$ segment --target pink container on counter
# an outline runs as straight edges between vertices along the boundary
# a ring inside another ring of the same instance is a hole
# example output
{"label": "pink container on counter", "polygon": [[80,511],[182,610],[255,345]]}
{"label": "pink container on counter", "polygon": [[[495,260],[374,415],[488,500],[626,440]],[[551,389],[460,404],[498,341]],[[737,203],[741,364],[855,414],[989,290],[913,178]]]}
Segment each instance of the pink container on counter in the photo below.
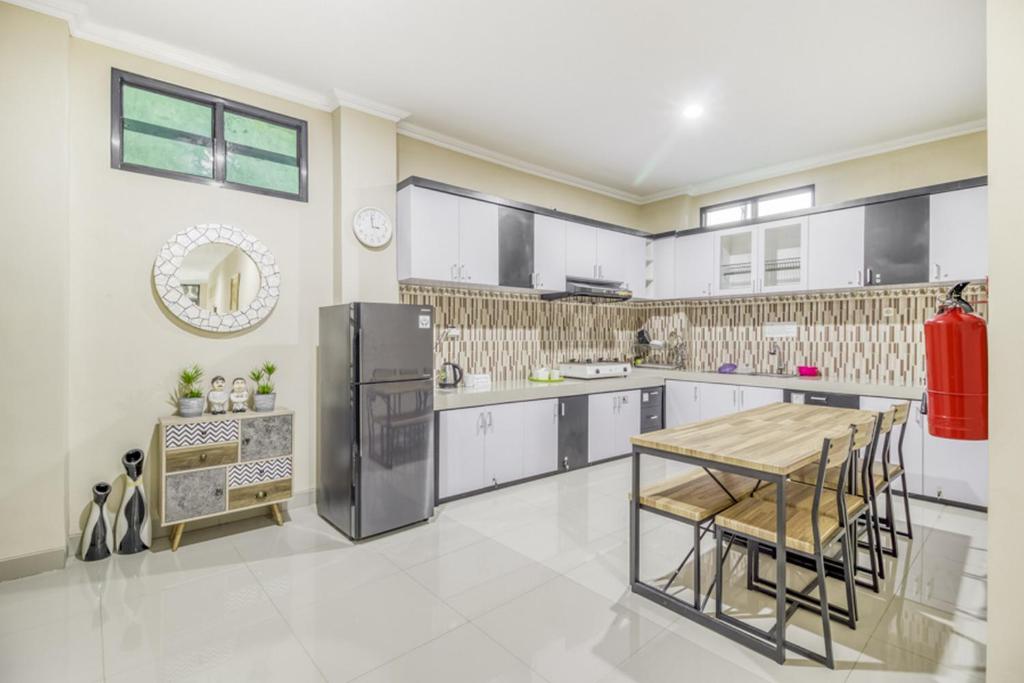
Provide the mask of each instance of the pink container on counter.
{"label": "pink container on counter", "polygon": [[815,366],[798,366],[797,369],[799,376],[817,376],[820,374],[819,369]]}

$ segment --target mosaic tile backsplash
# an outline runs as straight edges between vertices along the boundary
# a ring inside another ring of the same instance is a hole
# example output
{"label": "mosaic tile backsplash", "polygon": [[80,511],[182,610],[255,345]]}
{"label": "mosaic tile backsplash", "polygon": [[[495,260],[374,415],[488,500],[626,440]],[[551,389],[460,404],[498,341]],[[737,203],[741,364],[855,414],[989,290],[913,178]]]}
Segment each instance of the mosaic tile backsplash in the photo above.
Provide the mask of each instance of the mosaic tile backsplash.
{"label": "mosaic tile backsplash", "polygon": [[[774,297],[651,302],[543,301],[533,294],[403,285],[399,291],[402,302],[435,306],[435,340],[444,326],[453,325],[461,329],[461,338],[444,340],[435,351],[435,363],[455,361],[468,372],[490,372],[495,382],[527,377],[532,367],[550,366],[569,359],[631,359],[637,330],[646,329],[652,339],[667,339],[673,331],[686,343],[686,370],[712,371],[724,363],[746,365],[757,371],[770,371],[776,361],[768,354],[773,343],[778,343],[787,371],[794,372],[797,365],[817,365],[826,378],[838,381],[917,386],[925,381],[923,325],[946,295],[945,286],[784,295]],[[987,293],[983,285],[970,286],[966,296],[980,315],[987,317]],[[796,326],[795,338],[768,338],[765,333],[765,323],[790,323]]]}

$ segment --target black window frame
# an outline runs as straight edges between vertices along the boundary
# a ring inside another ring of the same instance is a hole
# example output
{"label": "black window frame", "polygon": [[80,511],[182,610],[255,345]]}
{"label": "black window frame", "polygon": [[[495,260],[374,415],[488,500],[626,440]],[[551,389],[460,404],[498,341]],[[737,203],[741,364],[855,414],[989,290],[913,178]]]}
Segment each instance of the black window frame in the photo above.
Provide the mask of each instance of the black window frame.
{"label": "black window frame", "polygon": [[[111,168],[237,190],[308,203],[308,123],[303,120],[159,80],[112,68],[111,73]],[[123,162],[123,133],[122,94],[124,85],[146,90],[162,95],[177,98],[212,107],[213,177],[205,177],[142,165]],[[227,142],[224,132],[224,115],[226,111],[277,125],[297,129],[296,148],[299,176],[299,193],[290,193],[226,180],[228,147],[244,147]]]}
{"label": "black window frame", "polygon": [[[739,226],[759,221],[763,218],[758,214],[758,205],[761,200],[802,193],[810,189],[811,199],[811,208],[816,205],[816,193],[814,184],[800,186],[761,194],[700,207],[700,227],[716,229]],[[739,205],[750,204],[751,215],[738,221],[716,224],[712,226],[707,225],[707,212]],[[787,212],[782,212],[778,214],[771,214],[764,219],[785,216]]]}

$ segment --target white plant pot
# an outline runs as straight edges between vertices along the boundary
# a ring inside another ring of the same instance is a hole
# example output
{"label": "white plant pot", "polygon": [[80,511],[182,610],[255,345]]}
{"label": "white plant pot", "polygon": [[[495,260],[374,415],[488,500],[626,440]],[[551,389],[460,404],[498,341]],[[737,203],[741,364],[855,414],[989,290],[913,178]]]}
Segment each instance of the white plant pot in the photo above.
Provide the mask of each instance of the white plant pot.
{"label": "white plant pot", "polygon": [[202,415],[205,407],[206,400],[203,396],[199,398],[180,398],[178,401],[178,412],[181,417],[196,417]]}
{"label": "white plant pot", "polygon": [[254,409],[257,412],[269,412],[274,410],[276,401],[276,393],[272,393],[270,394],[255,394],[253,399]]}

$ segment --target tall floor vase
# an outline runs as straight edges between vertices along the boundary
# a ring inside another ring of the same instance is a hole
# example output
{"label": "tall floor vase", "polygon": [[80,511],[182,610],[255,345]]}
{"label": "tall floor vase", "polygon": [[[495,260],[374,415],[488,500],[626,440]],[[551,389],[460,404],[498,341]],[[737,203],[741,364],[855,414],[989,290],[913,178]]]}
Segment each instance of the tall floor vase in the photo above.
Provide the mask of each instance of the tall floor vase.
{"label": "tall floor vase", "polygon": [[109,514],[104,506],[111,491],[111,485],[103,481],[94,485],[92,492],[93,498],[87,522],[83,531],[79,553],[80,558],[85,561],[91,561],[104,559],[110,556],[112,543],[112,532]]}
{"label": "tall floor vase", "polygon": [[118,554],[135,554],[151,547],[151,523],[142,478],[144,455],[142,450],[134,449],[125,453],[122,460],[126,475],[124,494],[117,515],[114,530],[114,548]]}

